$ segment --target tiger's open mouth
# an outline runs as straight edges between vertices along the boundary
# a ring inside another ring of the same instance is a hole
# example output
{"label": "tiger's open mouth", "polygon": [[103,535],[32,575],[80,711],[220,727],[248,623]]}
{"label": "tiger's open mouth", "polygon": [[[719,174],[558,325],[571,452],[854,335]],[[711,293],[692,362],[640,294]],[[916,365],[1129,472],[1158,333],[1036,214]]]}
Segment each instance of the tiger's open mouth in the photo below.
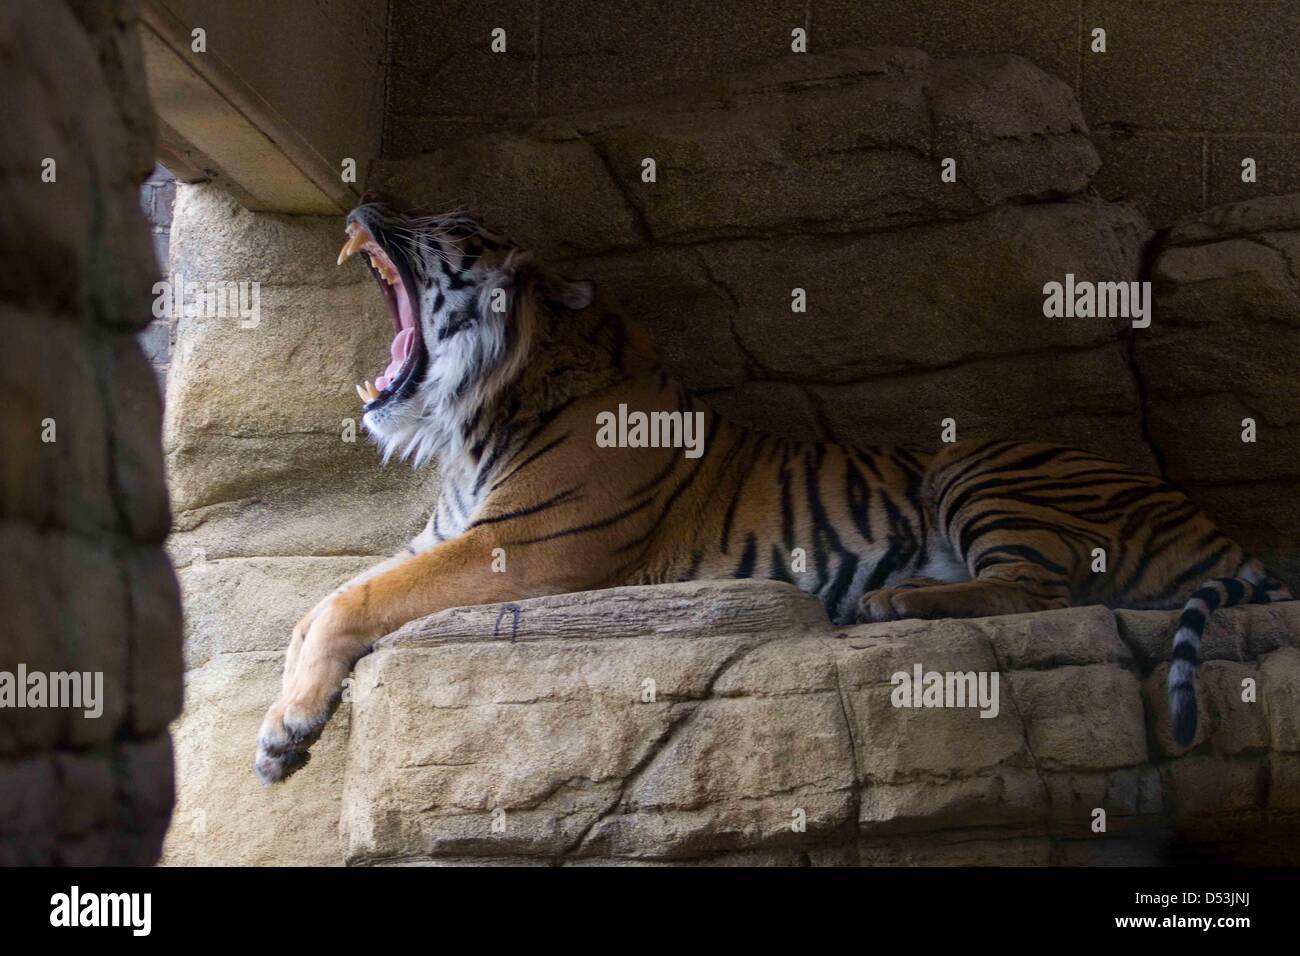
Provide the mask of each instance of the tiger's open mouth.
{"label": "tiger's open mouth", "polygon": [[359,251],[364,254],[369,268],[384,295],[393,321],[395,334],[390,347],[390,361],[375,381],[355,386],[365,411],[372,411],[399,397],[405,397],[414,391],[425,363],[425,351],[422,347],[421,334],[416,315],[416,302],[409,276],[395,264],[379,240],[362,224],[353,220],[347,224],[348,239],[340,252],[337,262],[341,265]]}

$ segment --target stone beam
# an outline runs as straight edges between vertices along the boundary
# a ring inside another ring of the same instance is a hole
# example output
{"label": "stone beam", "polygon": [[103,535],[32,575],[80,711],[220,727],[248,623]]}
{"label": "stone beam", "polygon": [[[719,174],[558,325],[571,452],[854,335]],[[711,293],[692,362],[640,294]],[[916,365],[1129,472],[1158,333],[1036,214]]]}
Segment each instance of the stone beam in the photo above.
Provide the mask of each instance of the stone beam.
{"label": "stone beam", "polygon": [[[333,214],[355,205],[368,162],[378,154],[382,128],[386,3],[335,0],[322,4],[259,4],[241,0],[216,6],[188,0],[144,0],[140,33],[152,96],[159,119],[160,159],[183,181],[213,180],[224,186],[249,209],[298,214]],[[353,160],[354,181],[344,179],[346,160]]]}

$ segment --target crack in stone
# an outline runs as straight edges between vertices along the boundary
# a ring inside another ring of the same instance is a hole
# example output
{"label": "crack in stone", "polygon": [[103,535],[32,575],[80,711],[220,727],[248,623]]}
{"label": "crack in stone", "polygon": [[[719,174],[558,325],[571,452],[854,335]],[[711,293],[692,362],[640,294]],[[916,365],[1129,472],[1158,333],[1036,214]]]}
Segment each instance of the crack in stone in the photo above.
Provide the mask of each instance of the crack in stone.
{"label": "crack in stone", "polygon": [[859,766],[857,744],[852,709],[843,685],[840,663],[832,645],[831,658],[835,676],[837,694],[849,744],[852,779],[850,806],[850,828],[852,844],[851,848],[854,864],[860,863],[861,817],[862,790],[865,782]]}
{"label": "crack in stone", "polygon": [[610,181],[621,198],[636,228],[640,242],[644,245],[655,243],[655,238],[651,230],[643,208],[634,201],[632,194],[628,191],[622,178],[618,174],[613,161],[606,147],[599,139],[592,138],[588,141],[590,147],[605,169]]}
{"label": "crack in stone", "polygon": [[622,803],[628,790],[648,767],[670,743],[679,727],[686,723],[703,701],[699,701],[689,706],[681,706],[679,714],[672,717],[669,723],[622,780],[614,797],[582,829],[574,840],[560,852],[558,862],[564,862],[580,852],[597,826],[616,812]]}
{"label": "crack in stone", "polygon": [[[672,250],[714,245],[794,239],[842,240],[926,230],[938,226],[962,225],[1000,214],[1010,207],[1072,205],[1078,193],[1025,197],[1010,197],[992,205],[981,201],[977,208],[966,211],[937,206],[923,197],[915,196],[902,190],[892,190],[879,196],[901,196],[920,206],[918,211],[887,221],[868,224],[857,220],[831,219],[787,219],[780,225],[768,228],[748,227],[742,232],[721,232],[659,236],[650,233],[648,224],[641,221],[645,234],[638,237],[638,244],[614,244],[600,250],[550,257],[554,264],[599,260],[643,252],[647,247]],[[613,171],[611,160],[593,143],[593,148],[604,163],[620,194],[637,216],[641,216],[641,210],[634,204]],[[824,228],[809,228],[820,225]]]}
{"label": "crack in stone", "polygon": [[1007,693],[1021,729],[1026,750],[1030,758],[1034,773],[1038,779],[1043,791],[1042,827],[1045,834],[1051,830],[1052,793],[1029,738],[1028,727],[1012,686],[1011,671],[1005,667],[994,642],[990,636],[983,635],[999,671],[1005,678]]}
{"label": "crack in stone", "polygon": [[[1137,330],[1130,327],[1125,336],[1127,340],[1126,359],[1137,393],[1139,404],[1139,424],[1141,437],[1152,453],[1158,476],[1165,481],[1170,481],[1165,453],[1156,441],[1152,432],[1150,419],[1151,399],[1149,388],[1137,356],[1137,333],[1144,330]],[[1143,249],[1137,281],[1151,281],[1156,261],[1166,246],[1169,230],[1163,230],[1156,233]],[[1155,324],[1156,298],[1153,294],[1150,305],[1152,311],[1151,320]]]}
{"label": "crack in stone", "polygon": [[692,706],[682,708],[680,716],[675,716],[624,778],[614,798],[582,830],[574,841],[560,853],[558,862],[563,862],[581,852],[593,831],[604,821],[620,809],[629,791],[676,738],[680,729],[687,724],[700,707],[714,698],[713,691],[718,681],[754,650],[778,638],[766,638],[752,644],[743,643],[721,662],[707,683],[699,700]]}
{"label": "crack in stone", "polygon": [[773,374],[752,352],[743,341],[737,325],[737,319],[741,311],[740,303],[728,285],[720,280],[715,274],[703,250],[697,248],[695,252],[706,282],[712,287],[720,291],[731,305],[731,311],[728,317],[728,328],[736,348],[747,366],[742,374],[746,382],[752,380],[756,373],[760,375],[769,375]]}

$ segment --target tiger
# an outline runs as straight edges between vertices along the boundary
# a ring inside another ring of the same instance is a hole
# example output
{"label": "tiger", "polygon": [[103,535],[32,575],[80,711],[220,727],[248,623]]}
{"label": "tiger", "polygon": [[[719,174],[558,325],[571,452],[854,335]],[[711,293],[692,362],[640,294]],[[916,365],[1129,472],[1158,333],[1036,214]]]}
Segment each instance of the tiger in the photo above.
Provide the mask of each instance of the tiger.
{"label": "tiger", "polygon": [[[345,219],[346,240],[337,262],[360,258],[386,298],[394,329],[388,364],[375,380],[357,386],[364,425],[385,459],[439,465],[441,485],[426,527],[400,551],[326,596],[292,628],[280,692],[259,729],[254,767],[263,783],[282,781],[302,767],[340,700],[343,681],[376,640],[415,619],[455,606],[512,602],[549,594],[700,579],[773,578],[815,595],[835,624],[1019,614],[1093,603],[1128,608],[1180,608],[1167,686],[1173,736],[1182,748],[1191,745],[1198,725],[1195,680],[1199,644],[1209,615],[1221,607],[1291,599],[1291,593],[1172,484],[1124,464],[1069,447],[1016,440],[971,440],[948,444],[936,453],[913,447],[861,447],[780,437],[731,422],[677,381],[663,365],[645,329],[597,296],[592,281],[568,279],[468,212],[430,213],[394,198],[369,192]],[[596,440],[616,409],[628,421],[628,408],[660,426],[652,440],[630,428],[620,441]],[[689,423],[698,427],[696,452],[682,447]],[[1099,547],[1109,560],[1105,574],[1092,571]]]}

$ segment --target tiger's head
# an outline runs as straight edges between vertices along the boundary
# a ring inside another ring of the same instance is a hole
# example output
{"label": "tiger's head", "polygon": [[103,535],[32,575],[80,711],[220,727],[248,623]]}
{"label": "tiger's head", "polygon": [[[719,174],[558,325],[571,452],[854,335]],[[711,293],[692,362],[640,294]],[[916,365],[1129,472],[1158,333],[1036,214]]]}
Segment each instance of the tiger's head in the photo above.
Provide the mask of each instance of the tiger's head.
{"label": "tiger's head", "polygon": [[462,212],[431,216],[370,192],[346,219],[347,241],[338,257],[340,265],[359,252],[387,301],[394,328],[389,361],[377,378],[356,387],[363,404],[363,423],[388,458],[410,458],[418,465],[461,444],[468,436],[469,424],[494,404],[520,376],[537,346],[551,335],[555,312],[585,310],[593,301],[593,284],[552,278],[543,273],[529,252]]}

